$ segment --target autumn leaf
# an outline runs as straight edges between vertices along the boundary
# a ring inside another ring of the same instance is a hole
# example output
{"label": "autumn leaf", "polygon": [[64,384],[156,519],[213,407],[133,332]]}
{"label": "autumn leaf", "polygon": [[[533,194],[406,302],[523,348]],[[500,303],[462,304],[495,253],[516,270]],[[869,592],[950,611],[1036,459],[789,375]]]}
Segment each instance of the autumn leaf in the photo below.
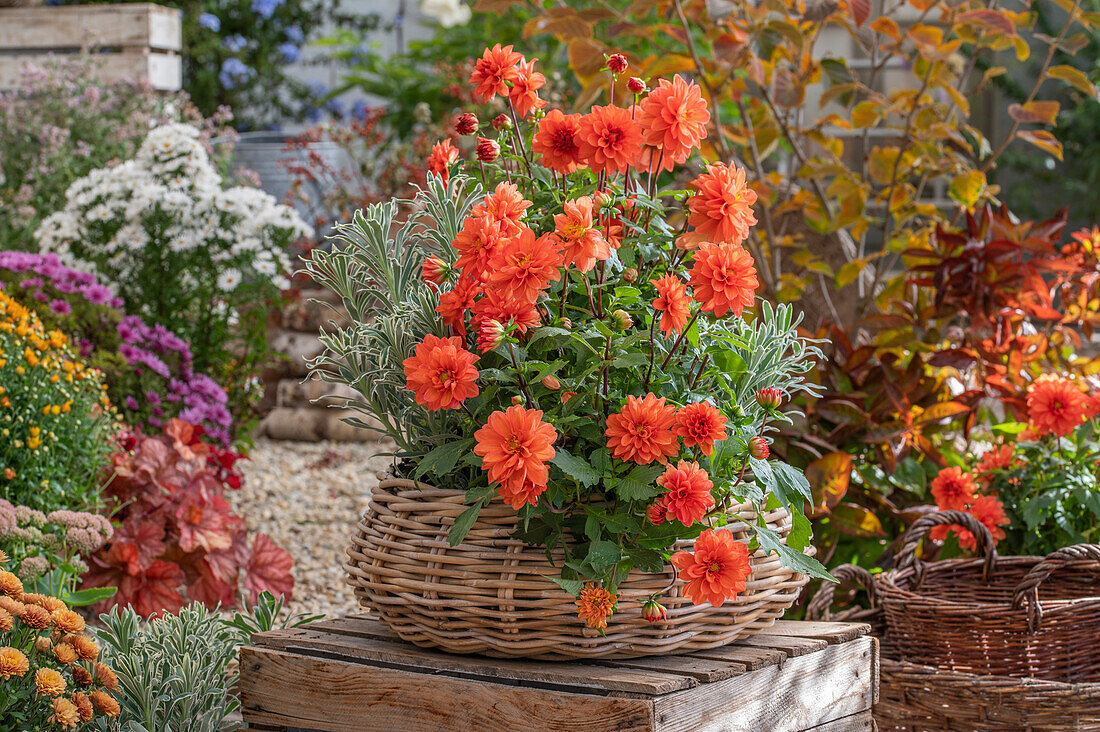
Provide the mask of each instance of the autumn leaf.
{"label": "autumn leaf", "polygon": [[800,106],[805,98],[805,88],[792,70],[786,67],[781,67],[775,72],[774,89],[774,100],[776,105],[782,108],[792,109]]}
{"label": "autumn leaf", "polygon": [[855,504],[846,502],[836,506],[830,514],[832,521],[840,532],[859,537],[880,537],[885,535],[881,522],[873,512],[866,508]]}
{"label": "autumn leaf", "polygon": [[809,464],[804,472],[811,487],[815,512],[822,513],[836,506],[846,494],[850,484],[852,456],[844,452],[834,452],[825,455]]}
{"label": "autumn leaf", "polygon": [[848,0],[848,8],[851,16],[857,27],[861,27],[869,18],[872,9],[870,0]]}
{"label": "autumn leaf", "polygon": [[1032,101],[1023,105],[1017,104],[1010,105],[1008,109],[1009,115],[1018,122],[1025,123],[1040,123],[1052,126],[1056,124],[1056,118],[1061,105],[1055,101]]}
{"label": "autumn leaf", "polygon": [[1022,130],[1017,132],[1017,137],[1053,155],[1060,161],[1063,159],[1063,148],[1061,143],[1050,132],[1043,130]]}
{"label": "autumn leaf", "polygon": [[985,174],[978,170],[972,170],[955,176],[950,183],[948,194],[951,198],[969,210],[977,203],[986,184]]}
{"label": "autumn leaf", "polygon": [[900,30],[896,21],[888,17],[883,16],[876,19],[869,24],[869,28],[878,33],[887,36],[896,41],[900,40]]}
{"label": "autumn leaf", "polygon": [[869,128],[874,126],[882,117],[882,105],[874,101],[866,100],[860,102],[853,107],[851,115],[852,126],[856,128]]}
{"label": "autumn leaf", "polygon": [[1097,94],[1097,90],[1085,73],[1074,67],[1067,65],[1058,65],[1051,67],[1048,71],[1048,75],[1052,78],[1058,79],[1064,81],[1088,96],[1094,98]]}
{"label": "autumn leaf", "polygon": [[1016,27],[1010,18],[1003,12],[990,8],[982,8],[961,13],[956,20],[962,23],[971,23],[981,26],[994,33],[999,33],[1009,36],[1016,35]]}

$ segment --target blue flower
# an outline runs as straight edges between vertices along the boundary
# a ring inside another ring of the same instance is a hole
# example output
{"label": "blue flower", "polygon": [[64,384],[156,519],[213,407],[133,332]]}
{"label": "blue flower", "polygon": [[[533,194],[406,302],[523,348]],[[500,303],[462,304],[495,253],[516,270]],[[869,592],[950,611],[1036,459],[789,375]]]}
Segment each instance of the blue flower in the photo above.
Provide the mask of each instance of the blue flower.
{"label": "blue flower", "polygon": [[267,19],[271,18],[278,7],[282,4],[284,0],[252,0],[251,10],[262,18]]}
{"label": "blue flower", "polygon": [[291,42],[300,45],[304,42],[304,35],[302,29],[297,26],[289,26],[284,29],[284,33],[287,39]]}
{"label": "blue flower", "polygon": [[202,13],[198,19],[198,24],[202,27],[215,33],[220,31],[221,25],[220,20],[217,16],[210,13]]}
{"label": "blue flower", "polygon": [[232,53],[236,53],[244,49],[247,45],[247,41],[241,34],[237,34],[225,37],[222,42],[223,46]]}
{"label": "blue flower", "polygon": [[300,50],[298,46],[293,43],[287,42],[278,45],[277,49],[285,63],[293,63],[300,58]]}
{"label": "blue flower", "polygon": [[324,109],[330,113],[334,118],[342,118],[344,115],[344,104],[339,98],[333,98],[328,100],[324,104]]}
{"label": "blue flower", "polygon": [[310,107],[305,111],[305,116],[308,122],[316,124],[315,123],[319,122],[322,117],[322,111],[316,107]]}
{"label": "blue flower", "polygon": [[319,99],[325,96],[329,93],[329,88],[323,83],[317,80],[308,82],[308,87],[310,95],[315,99]]}
{"label": "blue flower", "polygon": [[371,109],[371,107],[366,100],[360,99],[354,102],[351,107],[351,113],[353,117],[361,121],[366,119]]}
{"label": "blue flower", "polygon": [[256,70],[246,65],[240,60],[236,58],[228,58],[223,61],[218,78],[223,88],[231,89],[239,85],[252,79],[256,76]]}

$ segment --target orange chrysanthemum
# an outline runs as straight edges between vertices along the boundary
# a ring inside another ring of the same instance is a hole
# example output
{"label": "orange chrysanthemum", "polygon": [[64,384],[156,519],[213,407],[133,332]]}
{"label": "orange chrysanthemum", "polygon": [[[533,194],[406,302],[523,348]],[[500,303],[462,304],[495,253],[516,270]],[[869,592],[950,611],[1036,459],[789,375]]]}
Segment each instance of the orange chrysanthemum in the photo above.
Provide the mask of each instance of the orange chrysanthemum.
{"label": "orange chrysanthemum", "polygon": [[672,81],[661,79],[658,86],[638,105],[636,119],[641,126],[646,144],[659,149],[656,154],[663,169],[672,170],[675,165],[685,162],[692,152],[706,136],[706,125],[711,120],[706,101],[702,97],[699,86],[693,82],[689,83],[677,74]]}
{"label": "orange chrysanthemum", "polygon": [[433,146],[427,162],[427,166],[429,171],[439,177],[445,184],[449,179],[449,173],[451,165],[459,158],[459,152],[453,145],[449,139],[446,139],[438,142]]}
{"label": "orange chrysanthemum", "polygon": [[117,676],[113,670],[101,662],[97,662],[94,667],[96,680],[104,687],[112,691],[117,691],[119,687]]}
{"label": "orange chrysanthemum", "polygon": [[85,687],[90,686],[93,682],[93,676],[87,669],[80,665],[76,665],[71,667],[70,671],[75,682],[80,685]]}
{"label": "orange chrysanthemum", "polygon": [[699,445],[704,454],[708,456],[712,453],[715,442],[725,440],[727,436],[725,429],[727,418],[714,406],[705,402],[699,402],[686,405],[677,412],[676,419],[675,433],[684,439],[684,445],[688,447]]}
{"label": "orange chrysanthemum", "polygon": [[98,645],[91,639],[86,636],[80,635],[71,636],[70,643],[73,645],[78,655],[82,660],[89,661],[95,661],[98,657],[100,649]]}
{"label": "orange chrysanthemum", "polygon": [[51,718],[57,725],[63,729],[70,728],[76,728],[80,721],[80,715],[78,709],[72,702],[67,699],[58,697],[52,700],[52,707],[53,713]]}
{"label": "orange chrysanthemum", "polygon": [[514,324],[516,332],[521,335],[525,334],[531,328],[538,326],[542,320],[537,308],[533,302],[507,296],[494,289],[488,289],[480,299],[473,305],[471,324],[474,331],[479,331],[483,323],[488,320],[495,320],[503,325]]}
{"label": "orange chrysanthemum", "polygon": [[594,172],[625,172],[627,168],[635,164],[641,151],[642,139],[641,128],[632,118],[629,110],[614,106],[597,106],[581,118],[577,137],[580,154]]}
{"label": "orange chrysanthemum", "polygon": [[670,467],[657,479],[657,483],[667,491],[663,498],[667,517],[675,518],[687,527],[704,517],[709,509],[713,507],[715,502],[711,492],[713,485],[705,471],[697,463],[680,460],[676,468]]}
{"label": "orange chrysanthemum", "polygon": [[572,173],[584,165],[584,158],[581,154],[578,141],[578,135],[580,128],[581,115],[577,114],[566,115],[554,108],[538,123],[538,129],[533,138],[532,145],[533,152],[541,156],[542,165],[563,175]]}
{"label": "orange chrysanthemum", "polygon": [[552,446],[557,436],[555,428],[542,420],[543,411],[514,405],[502,412],[498,411],[491,414],[485,426],[475,433],[476,444],[473,452],[482,457],[482,468],[487,471],[490,482],[509,487],[514,492],[525,487],[528,482],[536,486],[544,486],[548,483],[549,473],[546,463],[555,456],[555,451]]}
{"label": "orange chrysanthemum", "polygon": [[472,209],[472,216],[490,219],[498,224],[502,236],[509,237],[518,234],[525,226],[523,219],[526,210],[532,206],[532,202],[524,198],[514,183],[503,182],[498,184],[494,191],[486,196],[483,202]]}
{"label": "orange chrysanthemum", "polygon": [[521,54],[513,51],[513,45],[503,46],[499,43],[484,51],[482,58],[478,59],[468,82],[475,85],[474,95],[483,102],[487,102],[496,95],[507,96],[510,90],[510,85],[518,81],[520,73],[519,65],[523,58]]}
{"label": "orange chrysanthemum", "polygon": [[458,336],[443,338],[428,334],[423,342],[415,347],[415,356],[404,359],[403,364],[408,389],[414,392],[416,402],[433,411],[458,408],[466,399],[476,396],[480,392],[476,383],[478,372],[474,365],[479,357],[464,348],[462,339]]}
{"label": "orange chrysanthemum", "polygon": [[731,311],[736,315],[741,315],[744,309],[753,305],[755,297],[754,292],[759,286],[755,265],[750,254],[739,245],[705,243],[694,253],[694,262],[690,277],[694,297],[704,312],[712,312],[719,318]]}
{"label": "orange chrysanthemum", "polygon": [[21,616],[21,621],[28,627],[37,630],[43,630],[50,627],[52,622],[48,611],[37,605],[27,604]]}
{"label": "orange chrysanthemum", "polygon": [[83,631],[85,627],[85,623],[83,617],[73,611],[62,606],[61,608],[53,609],[51,613],[51,618],[55,627],[64,633],[78,633]]}
{"label": "orange chrysanthemum", "polygon": [[593,218],[594,208],[592,197],[583,196],[573,200],[564,201],[563,213],[554,215],[555,234],[564,244],[566,262],[573,265],[581,272],[588,272],[593,268],[597,260],[607,260],[610,256],[610,247],[599,229],[595,227]]}
{"label": "orange chrysanthemum", "polygon": [[680,551],[672,555],[671,562],[679,570],[678,579],[685,582],[684,595],[688,597],[697,605],[709,603],[716,608],[728,600],[735,599],[738,593],[745,590],[747,579],[751,573],[748,551],[744,543],[737,541],[728,529],[703,531],[694,543],[694,552]]}
{"label": "orange chrysanthemum", "polygon": [[608,415],[605,433],[613,457],[622,460],[630,460],[640,464],[648,464],[656,460],[665,464],[668,457],[675,456],[680,448],[672,427],[676,420],[674,407],[650,392],[642,399],[628,395],[626,404],[619,413]]}
{"label": "orange chrysanthemum", "polygon": [[537,59],[533,59],[529,61],[521,60],[517,66],[518,75],[514,81],[509,96],[516,113],[521,118],[527,117],[533,110],[545,108],[547,101],[540,98],[537,91],[546,85],[546,77],[541,73],[534,70],[534,64]]}
{"label": "orange chrysanthemum", "polygon": [[1090,406],[1086,397],[1073,382],[1053,374],[1044,374],[1029,386],[1027,400],[1029,424],[1038,430],[1051,432],[1058,436],[1066,436],[1078,428],[1085,420],[1090,410]]}
{"label": "orange chrysanthemum", "polygon": [[110,695],[100,690],[97,690],[90,693],[89,697],[95,707],[103,714],[109,717],[117,717],[120,713],[120,708],[116,700]]}
{"label": "orange chrysanthemum", "polygon": [[83,692],[77,691],[72,696],[72,703],[77,709],[80,720],[86,722],[91,720],[94,716],[94,707],[90,699]]}
{"label": "orange chrysanthemum", "polygon": [[67,665],[74,663],[77,659],[77,655],[75,650],[70,644],[64,643],[59,643],[52,648],[52,652],[56,659],[61,663]]}
{"label": "orange chrysanthemum", "polygon": [[490,272],[489,285],[498,289],[507,297],[512,297],[525,302],[534,302],[542,291],[548,287],[550,282],[560,280],[559,268],[562,262],[562,254],[556,238],[548,234],[537,238],[531,229],[525,227],[516,237],[503,241],[490,260],[489,266]]}
{"label": "orange chrysanthemum", "polygon": [[686,293],[686,284],[677,275],[669,274],[658,279],[650,280],[657,290],[658,296],[653,302],[654,309],[662,313],[659,326],[661,331],[666,333],[670,332],[681,333],[689,320],[691,299]]}
{"label": "orange chrysanthemum", "polygon": [[60,673],[51,668],[45,667],[38,669],[35,674],[35,685],[39,694],[55,697],[64,693],[66,686],[66,682]]}
{"label": "orange chrysanthemum", "polygon": [[480,293],[480,286],[470,275],[463,275],[456,283],[453,289],[440,295],[440,303],[435,309],[442,317],[445,324],[452,328],[453,332],[459,335],[465,335],[466,331],[465,322],[465,312],[474,306],[476,296]]}
{"label": "orange chrysanthemum", "polygon": [[0,608],[0,632],[6,632],[11,630],[14,626],[14,616],[7,610],[3,608]]}
{"label": "orange chrysanthemum", "polygon": [[617,600],[616,596],[607,590],[592,583],[586,583],[575,603],[578,608],[578,617],[586,623],[587,627],[598,630],[605,630],[607,625],[607,619],[614,613]]}
{"label": "orange chrysanthemum", "polygon": [[932,482],[931,493],[939,510],[965,510],[973,501],[978,487],[971,476],[958,467],[943,468]]}
{"label": "orange chrysanthemum", "polygon": [[17,601],[23,596],[24,592],[23,584],[15,574],[7,571],[0,571],[0,593]]}
{"label": "orange chrysanthemum", "polygon": [[483,282],[490,272],[489,261],[506,236],[501,223],[492,217],[472,215],[465,219],[462,230],[456,236],[452,245],[459,255],[454,266],[479,282]]}
{"label": "orange chrysanthemum", "polygon": [[752,208],[757,199],[757,193],[747,186],[744,169],[719,162],[709,166],[707,172],[701,175],[690,184],[696,191],[688,200],[689,214],[688,223],[695,228],[680,238],[677,243],[684,248],[692,248],[703,242],[714,242],[724,244],[741,244],[748,236],[750,227],[757,223]]}
{"label": "orange chrysanthemum", "polygon": [[10,647],[0,647],[0,680],[5,680],[12,677],[22,677],[29,671],[29,661],[25,655],[18,649]]}

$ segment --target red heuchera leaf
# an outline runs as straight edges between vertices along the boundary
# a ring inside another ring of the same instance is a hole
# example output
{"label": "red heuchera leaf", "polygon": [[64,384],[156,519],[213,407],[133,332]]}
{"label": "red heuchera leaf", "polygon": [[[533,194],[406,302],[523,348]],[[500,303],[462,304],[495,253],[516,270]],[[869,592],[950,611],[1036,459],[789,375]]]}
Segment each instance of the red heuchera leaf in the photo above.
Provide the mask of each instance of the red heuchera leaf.
{"label": "red heuchera leaf", "polygon": [[260,593],[266,590],[276,596],[283,595],[289,599],[292,595],[294,579],[291,573],[293,561],[289,553],[277,545],[265,534],[258,534],[253,541],[252,553],[246,565],[245,587],[249,590],[251,604],[255,604]]}
{"label": "red heuchera leaf", "polygon": [[234,526],[230,506],[222,497],[207,490],[199,482],[188,489],[182,498],[175,513],[177,528],[179,532],[179,546],[185,552],[192,552],[201,549],[208,552],[229,549],[232,544],[232,530]]}
{"label": "red heuchera leaf", "polygon": [[199,439],[202,433],[192,425],[179,419],[172,419],[164,429],[164,434],[172,440],[173,449],[185,460],[206,460],[210,448]]}
{"label": "red heuchera leaf", "polygon": [[218,576],[217,570],[204,560],[199,560],[195,565],[198,569],[198,576],[188,584],[187,589],[188,596],[192,599],[212,608],[219,605],[226,606],[232,606],[236,593],[236,572],[232,577],[233,582],[226,581]]}

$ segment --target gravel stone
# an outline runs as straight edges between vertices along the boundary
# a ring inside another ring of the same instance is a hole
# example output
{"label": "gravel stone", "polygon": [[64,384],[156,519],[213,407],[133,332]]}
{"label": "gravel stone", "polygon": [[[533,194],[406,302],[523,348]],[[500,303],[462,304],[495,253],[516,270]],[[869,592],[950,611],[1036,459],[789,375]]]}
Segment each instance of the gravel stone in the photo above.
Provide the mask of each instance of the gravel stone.
{"label": "gravel stone", "polygon": [[382,454],[395,451],[391,440],[367,443],[330,442],[291,442],[257,438],[249,460],[239,462],[244,478],[240,491],[228,491],[226,496],[236,512],[244,517],[250,532],[267,534],[293,556],[296,584],[289,610],[334,617],[358,611],[356,600],[345,579],[346,550],[356,523],[367,506],[371,491],[389,470],[393,458]]}

